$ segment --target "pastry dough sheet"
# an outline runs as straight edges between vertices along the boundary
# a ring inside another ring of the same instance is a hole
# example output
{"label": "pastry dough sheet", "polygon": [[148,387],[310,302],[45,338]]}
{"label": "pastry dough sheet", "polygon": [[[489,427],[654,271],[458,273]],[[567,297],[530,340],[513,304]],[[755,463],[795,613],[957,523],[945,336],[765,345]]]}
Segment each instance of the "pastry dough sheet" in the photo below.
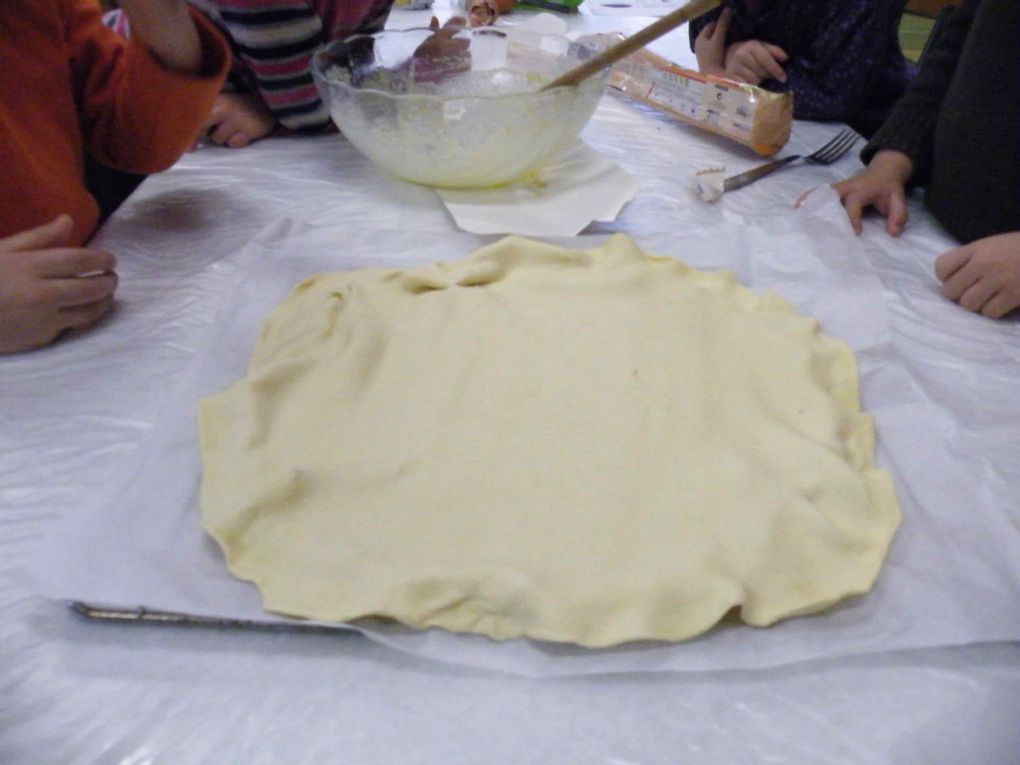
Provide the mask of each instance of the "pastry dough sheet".
{"label": "pastry dough sheet", "polygon": [[764,626],[790,616],[814,612],[872,587],[900,517],[891,478],[873,465],[874,433],[871,417],[860,411],[854,354],[777,295],[754,296],[727,272],[703,273],[672,259],[650,257],[621,234],[597,249],[576,251],[510,236],[461,260],[408,270],[374,269],[316,276],[300,285],[269,317],[243,380],[201,403],[199,421],[204,467],[201,500],[204,525],[224,550],[232,573],[259,586],[267,610],[324,620],[348,621],[367,616],[389,617],[411,626],[605,646],[640,639],[682,640],[706,631],[734,607],[748,624]]}

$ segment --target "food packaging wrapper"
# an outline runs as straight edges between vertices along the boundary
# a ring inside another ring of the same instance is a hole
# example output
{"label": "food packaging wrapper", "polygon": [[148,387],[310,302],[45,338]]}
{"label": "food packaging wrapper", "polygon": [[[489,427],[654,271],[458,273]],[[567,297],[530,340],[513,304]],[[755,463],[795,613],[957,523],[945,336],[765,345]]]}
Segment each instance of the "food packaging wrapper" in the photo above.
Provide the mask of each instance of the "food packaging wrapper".
{"label": "food packaging wrapper", "polygon": [[[747,146],[760,155],[771,156],[784,146],[790,137],[793,120],[793,95],[789,93],[774,93],[756,86],[702,74],[679,66],[647,50],[640,50],[613,66],[609,79],[610,87],[694,126],[725,137]],[[621,39],[619,35],[590,35],[579,39],[580,43],[597,53]]]}

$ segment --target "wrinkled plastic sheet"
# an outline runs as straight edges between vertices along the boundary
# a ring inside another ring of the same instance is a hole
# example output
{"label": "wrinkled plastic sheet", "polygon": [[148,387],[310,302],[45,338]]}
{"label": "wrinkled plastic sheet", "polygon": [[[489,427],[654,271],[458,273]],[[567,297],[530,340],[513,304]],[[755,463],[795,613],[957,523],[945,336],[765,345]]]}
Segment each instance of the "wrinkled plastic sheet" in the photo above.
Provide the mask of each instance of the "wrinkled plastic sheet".
{"label": "wrinkled plastic sheet", "polygon": [[[361,627],[365,635],[399,649],[452,663],[536,676],[573,674],[761,668],[807,660],[888,650],[1020,639],[1020,535],[992,485],[976,485],[969,478],[985,464],[971,455],[957,455],[945,439],[957,426],[942,408],[926,400],[894,346],[886,321],[882,284],[849,229],[835,194],[826,189],[793,214],[747,227],[725,222],[663,237],[651,233],[637,240],[652,254],[677,256],[700,268],[728,268],[757,290],[776,290],[819,321],[826,332],[849,342],[859,361],[863,404],[876,418],[880,447],[877,461],[895,475],[904,519],[874,591],[817,616],[788,620],[766,630],[730,625],[683,644],[642,643],[599,651],[520,640],[497,643],[482,637],[396,628]],[[254,587],[230,577],[218,549],[203,536],[197,499],[201,467],[194,416],[199,398],[225,388],[242,376],[264,318],[294,285],[315,274],[364,266],[413,265],[464,256],[477,244],[463,234],[420,241],[415,232],[361,230],[361,251],[348,252],[342,231],[283,220],[268,226],[238,253],[216,262],[231,289],[215,298],[221,306],[215,328],[164,409],[143,465],[121,495],[82,509],[52,537],[37,557],[36,569],[48,595],[109,604],[143,604],[150,608],[244,619],[275,618],[262,613]],[[604,236],[556,240],[578,249],[602,243]],[[959,514],[962,506],[983,517],[978,526]],[[1017,433],[1007,430],[999,447],[1006,450]],[[985,446],[996,446],[994,435],[985,437]]]}
{"label": "wrinkled plastic sheet", "polygon": [[[100,330],[39,352],[0,360],[0,568],[0,760],[14,762],[209,762],[229,751],[245,762],[317,762],[346,754],[350,762],[637,762],[1000,763],[1013,761],[1020,745],[1015,709],[1020,692],[1016,643],[834,658],[768,669],[530,680],[421,661],[430,637],[400,653],[360,638],[127,629],[81,623],[23,585],[24,571],[39,565],[39,549],[97,510],[122,511],[144,476],[194,486],[195,475],[152,474],[151,456],[167,445],[166,423],[187,417],[172,407],[194,386],[195,364],[214,347],[224,369],[246,358],[251,338],[238,331],[247,290],[325,254],[321,251],[288,252],[281,240],[330,234],[336,266],[409,265],[431,256],[432,238],[461,255],[489,239],[456,232],[433,192],[387,179],[336,138],[269,140],[242,153],[202,148],[165,175],[148,180],[97,240],[119,256],[119,310]],[[692,172],[718,163],[737,173],[760,161],[733,145],[608,95],[583,137],[600,152],[643,180],[641,192],[615,223],[592,227],[581,241],[624,229],[649,251],[672,254],[702,268],[729,267],[754,290],[776,289],[821,318],[825,332],[847,339],[874,366],[863,378],[864,405],[878,417],[881,463],[892,471],[904,504],[905,520],[875,591],[860,602],[818,618],[846,619],[873,603],[901,612],[891,585],[905,577],[929,592],[968,577],[982,585],[963,595],[954,589],[923,622],[937,645],[964,641],[943,631],[960,616],[978,632],[1002,623],[989,613],[1016,599],[1017,465],[1020,346],[1016,321],[993,322],[968,314],[940,297],[931,264],[952,243],[912,199],[910,227],[900,240],[890,240],[874,221],[857,241],[821,191],[797,214],[791,204],[804,188],[823,185],[859,167],[852,155],[831,167],[796,167],[707,207],[692,194]],[[145,559],[145,551],[95,546],[99,530],[66,550],[65,561]],[[798,123],[788,152],[820,146],[838,127]],[[771,231],[805,247],[815,260],[754,251]],[[910,555],[924,547],[975,552],[949,570]],[[166,544],[205,544],[191,519]],[[399,227],[408,251],[382,253],[378,243]],[[896,630],[874,641],[871,650],[896,648]],[[896,358],[894,384],[886,387],[882,358]],[[288,285],[274,283],[260,300],[284,294]],[[792,296],[790,286],[817,287]]]}

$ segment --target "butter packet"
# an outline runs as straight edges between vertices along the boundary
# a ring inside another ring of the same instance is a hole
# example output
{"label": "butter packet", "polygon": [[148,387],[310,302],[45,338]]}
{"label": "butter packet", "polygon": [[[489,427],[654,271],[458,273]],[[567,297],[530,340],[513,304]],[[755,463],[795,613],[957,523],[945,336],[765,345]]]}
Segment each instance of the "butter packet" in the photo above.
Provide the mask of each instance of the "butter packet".
{"label": "butter packet", "polygon": [[[741,143],[762,156],[772,156],[785,145],[791,133],[793,118],[793,95],[789,93],[775,93],[756,86],[702,74],[679,66],[643,48],[615,64],[610,72],[608,83],[613,89],[690,124]],[[578,42],[594,54],[623,39],[620,34],[598,34],[582,37]]]}

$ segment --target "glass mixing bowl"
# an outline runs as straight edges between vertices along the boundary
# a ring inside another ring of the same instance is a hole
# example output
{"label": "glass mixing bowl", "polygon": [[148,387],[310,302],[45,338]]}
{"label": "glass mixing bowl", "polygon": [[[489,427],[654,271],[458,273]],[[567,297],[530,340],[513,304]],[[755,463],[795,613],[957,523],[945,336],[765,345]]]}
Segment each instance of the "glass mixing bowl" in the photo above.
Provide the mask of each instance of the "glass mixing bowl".
{"label": "glass mixing bowl", "polygon": [[538,88],[585,60],[585,51],[562,36],[489,27],[472,29],[448,28],[440,30],[424,28],[385,31],[371,35],[356,35],[326,46],[314,56],[311,72],[334,121],[346,138],[372,161],[399,178],[431,186],[453,188],[479,188],[505,184],[530,175],[572,144],[593,113],[604,88],[607,72],[591,77],[576,87],[559,87],[540,93]]}

